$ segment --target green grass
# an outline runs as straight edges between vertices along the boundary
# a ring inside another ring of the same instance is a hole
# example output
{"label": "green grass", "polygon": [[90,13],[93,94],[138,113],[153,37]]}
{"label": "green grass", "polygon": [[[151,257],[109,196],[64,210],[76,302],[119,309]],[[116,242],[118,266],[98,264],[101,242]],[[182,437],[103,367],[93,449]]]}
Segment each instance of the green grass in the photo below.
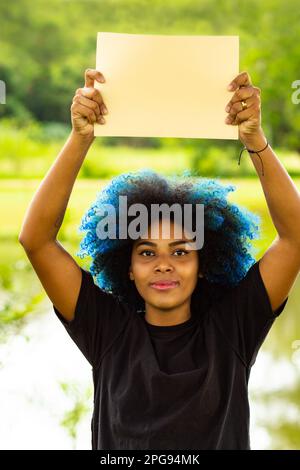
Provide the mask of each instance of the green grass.
{"label": "green grass", "polygon": [[[118,174],[143,168],[150,168],[162,174],[180,174],[187,168],[192,168],[198,171],[202,176],[223,175],[245,175],[257,178],[256,171],[246,152],[243,155],[240,166],[237,165],[238,157],[242,145],[237,142],[225,147],[211,143],[208,147],[204,141],[193,139],[185,141],[170,138],[157,140],[158,147],[141,147],[132,139],[132,146],[124,145],[110,146],[101,138],[95,140],[86,157],[79,174],[79,178],[107,178]],[[48,125],[35,122],[28,122],[27,126],[20,128],[11,120],[2,120],[0,124],[0,180],[18,178],[22,179],[43,178],[46,174],[65,143],[70,131],[68,127],[53,123]],[[300,176],[300,161],[299,154],[281,149],[275,149],[276,153],[291,176]],[[151,145],[146,139],[138,144]]]}
{"label": "green grass", "polygon": [[[189,155],[180,150],[166,150],[142,148],[117,147],[117,148],[98,145],[94,145],[90,150],[79,173],[79,177],[96,177],[103,178],[118,174],[145,168],[150,168],[161,173],[180,173],[186,168],[190,167],[190,159]],[[46,174],[62,147],[62,145],[52,144],[50,147],[40,143],[40,148],[36,156],[24,155],[23,157],[12,155],[6,158],[4,151],[0,149],[0,178],[2,179],[19,177],[23,179],[42,178]]]}

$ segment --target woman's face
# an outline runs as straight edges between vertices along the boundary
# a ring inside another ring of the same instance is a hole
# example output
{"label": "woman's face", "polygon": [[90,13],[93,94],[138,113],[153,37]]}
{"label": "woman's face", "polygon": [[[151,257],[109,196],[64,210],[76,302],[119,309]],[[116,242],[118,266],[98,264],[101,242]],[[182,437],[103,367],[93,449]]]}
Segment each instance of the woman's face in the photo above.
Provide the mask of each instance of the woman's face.
{"label": "woman's face", "polygon": [[[167,239],[162,236],[162,224],[159,220],[158,238],[151,238],[150,226],[147,235],[148,238],[140,238],[134,241],[131,256],[131,264],[129,270],[130,279],[134,281],[137,289],[139,293],[146,303],[158,309],[167,310],[175,308],[190,302],[191,296],[197,284],[199,264],[197,251],[193,249],[188,249],[184,240],[192,242],[193,241],[184,235],[179,238],[174,238],[174,223],[170,222],[170,238]],[[164,282],[171,282],[173,284],[165,284]]]}

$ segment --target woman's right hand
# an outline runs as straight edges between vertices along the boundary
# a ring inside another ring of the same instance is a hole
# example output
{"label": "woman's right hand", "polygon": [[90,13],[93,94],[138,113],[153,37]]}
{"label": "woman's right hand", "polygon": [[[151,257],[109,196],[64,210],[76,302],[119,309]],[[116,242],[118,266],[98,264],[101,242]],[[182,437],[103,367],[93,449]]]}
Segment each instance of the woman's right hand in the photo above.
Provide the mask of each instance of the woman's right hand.
{"label": "woman's right hand", "polygon": [[[73,99],[71,107],[71,118],[73,131],[77,134],[86,137],[94,136],[94,122],[104,124],[105,122],[103,115],[107,113],[107,110],[103,102],[102,96],[99,90],[94,88],[94,79],[101,83],[101,78],[105,80],[103,74],[93,69],[87,69],[85,72],[85,84],[83,88],[78,88]],[[104,122],[100,122],[102,118]]]}

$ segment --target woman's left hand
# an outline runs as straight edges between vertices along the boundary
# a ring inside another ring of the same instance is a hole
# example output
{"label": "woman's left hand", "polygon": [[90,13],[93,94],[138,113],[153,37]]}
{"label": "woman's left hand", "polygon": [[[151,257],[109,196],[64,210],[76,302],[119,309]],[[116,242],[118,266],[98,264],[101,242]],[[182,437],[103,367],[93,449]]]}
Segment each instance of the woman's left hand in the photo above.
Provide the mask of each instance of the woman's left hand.
{"label": "woman's left hand", "polygon": [[254,141],[259,136],[263,135],[263,131],[261,127],[261,101],[260,97],[261,91],[258,87],[254,87],[251,82],[250,75],[246,72],[242,72],[234,78],[234,79],[229,85],[227,90],[235,92],[224,110],[229,113],[225,121],[228,125],[238,125],[239,135],[239,139],[244,143]]}

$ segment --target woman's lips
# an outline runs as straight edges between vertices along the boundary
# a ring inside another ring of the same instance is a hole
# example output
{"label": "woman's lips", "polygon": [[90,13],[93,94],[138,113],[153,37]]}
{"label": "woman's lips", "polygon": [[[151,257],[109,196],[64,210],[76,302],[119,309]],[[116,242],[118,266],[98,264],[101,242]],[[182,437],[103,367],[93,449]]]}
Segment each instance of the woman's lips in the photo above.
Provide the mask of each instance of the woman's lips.
{"label": "woman's lips", "polygon": [[158,290],[165,290],[174,288],[179,284],[178,281],[174,281],[172,282],[165,282],[151,283],[150,286]]}

